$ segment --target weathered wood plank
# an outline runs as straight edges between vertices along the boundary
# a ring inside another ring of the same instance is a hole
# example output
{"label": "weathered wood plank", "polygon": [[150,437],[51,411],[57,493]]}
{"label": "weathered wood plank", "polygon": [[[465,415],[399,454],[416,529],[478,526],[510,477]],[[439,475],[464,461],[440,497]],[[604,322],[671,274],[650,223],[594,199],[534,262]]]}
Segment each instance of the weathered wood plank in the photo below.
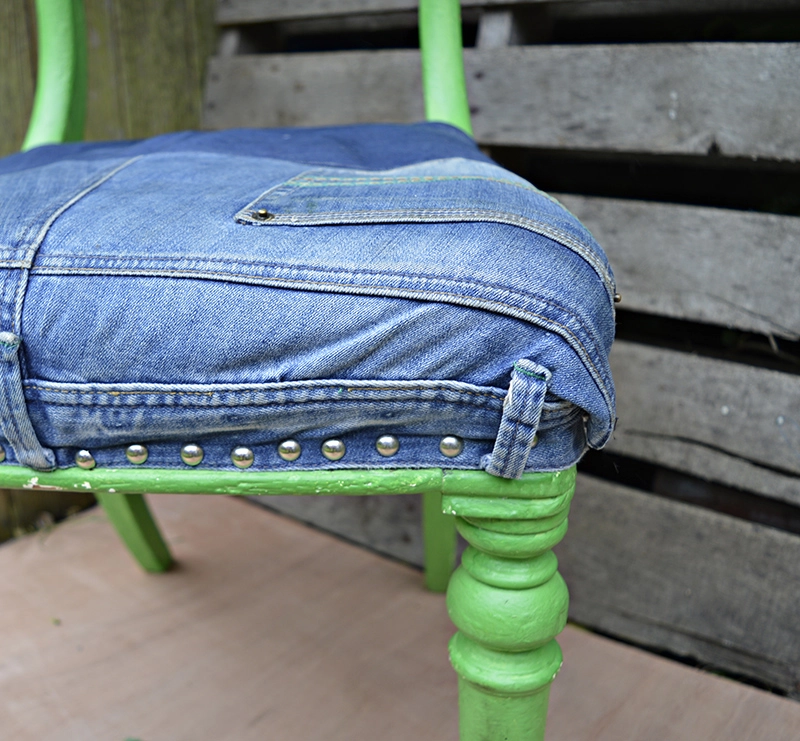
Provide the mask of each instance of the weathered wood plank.
{"label": "weathered wood plank", "polygon": [[25,134],[32,105],[35,81],[35,51],[31,40],[35,31],[33,4],[19,1],[0,3],[0,95],[0,157],[17,151],[21,145]]}
{"label": "weathered wood plank", "polygon": [[800,338],[800,301],[786,300],[797,292],[797,277],[800,273],[800,218],[769,214],[636,201],[564,195],[558,195],[559,200],[586,224],[606,250],[613,267],[625,309],[682,319],[704,322],[796,340]]}
{"label": "weathered wood plank", "polygon": [[[465,62],[476,138],[482,143],[565,149],[632,151],[665,154],[706,154],[711,148],[723,155],[800,160],[800,43],[701,43],[687,44],[536,46],[465,50]],[[421,118],[418,52],[411,50],[251,56],[211,60],[204,122],[210,128],[243,125],[330,125],[358,121],[413,121]]]}
{"label": "weathered wood plank", "polygon": [[[289,2],[279,3],[268,0],[219,0],[217,8],[217,21],[221,24],[235,24],[341,15],[404,11],[417,9],[418,0],[293,0]],[[559,7],[585,7],[594,13],[620,15],[682,13],[700,12],[796,9],[795,0],[618,0],[614,2],[591,0],[462,0],[462,8],[525,5],[543,5]]]}
{"label": "weathered wood plank", "polygon": [[47,529],[56,521],[87,508],[96,502],[91,492],[33,491],[19,491],[0,489],[0,543],[11,538],[34,529]]}
{"label": "weathered wood plank", "polygon": [[336,496],[314,497],[271,496],[249,497],[250,501],[271,510],[279,512],[333,533],[378,552],[420,567],[424,566],[424,551],[421,524],[421,503],[419,495],[393,495],[395,496],[361,497]]}
{"label": "weathered wood plank", "polygon": [[184,0],[168,3],[151,0],[134,5],[124,2],[102,3],[94,0],[86,4],[90,43],[90,90],[87,138],[123,138],[144,137],[181,129],[197,127],[202,103],[203,80],[206,60],[214,51],[213,0]]}
{"label": "weathered wood plank", "polygon": [[590,45],[542,47],[514,47],[487,51],[469,50],[465,57],[475,133],[481,143],[592,150],[636,151],[668,154],[705,154],[712,148],[727,156],[752,156],[795,160],[800,158],[800,119],[797,115],[796,93],[800,87],[800,44],[700,43],[696,44]]}
{"label": "weathered wood plank", "polygon": [[[278,3],[267,0],[218,0],[216,19],[219,24],[232,24],[300,19],[324,16],[334,16],[391,12],[413,11],[417,9],[419,0],[294,0],[290,2]],[[462,7],[509,5],[515,5],[522,0],[462,0]],[[582,0],[557,0],[573,2]]]}
{"label": "weathered wood plank", "polygon": [[668,350],[619,341],[612,350],[611,363],[617,389],[619,422],[608,450],[651,461],[705,478],[800,505],[800,376]]}
{"label": "weathered wood plank", "polygon": [[419,54],[413,51],[386,51],[382,52],[335,52],[323,54],[284,54],[253,56],[245,55],[228,58],[213,57],[209,64],[203,122],[204,128],[218,129],[240,126],[319,126],[358,122],[410,122],[424,119]]}
{"label": "weathered wood plank", "polygon": [[[215,0],[183,0],[171,3],[149,0],[133,4],[118,0],[84,0],[89,46],[88,72],[89,80],[86,138],[92,140],[135,138],[199,126],[204,72],[207,59],[214,50],[216,32],[213,19]],[[33,95],[36,48],[33,0],[10,0],[0,5],[0,156],[18,150],[27,126]]]}
{"label": "weathered wood plank", "polygon": [[586,476],[579,476],[578,490],[572,506],[569,534],[555,550],[571,592],[570,617],[575,621],[633,641],[697,659],[704,664],[760,680],[797,696],[800,691],[800,634],[796,625],[800,608],[800,537],[643,493]]}
{"label": "weathered wood plank", "polygon": [[484,12],[481,16],[479,22],[476,43],[476,47],[482,49],[501,48],[520,43],[522,38],[521,30],[516,22],[514,14],[511,10],[506,9],[494,11]]}

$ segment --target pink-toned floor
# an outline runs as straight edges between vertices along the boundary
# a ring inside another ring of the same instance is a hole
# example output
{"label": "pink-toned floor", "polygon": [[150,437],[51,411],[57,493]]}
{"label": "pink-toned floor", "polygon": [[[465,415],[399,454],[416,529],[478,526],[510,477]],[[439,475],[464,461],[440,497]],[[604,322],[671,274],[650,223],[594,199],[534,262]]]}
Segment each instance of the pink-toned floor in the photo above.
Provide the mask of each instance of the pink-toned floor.
{"label": "pink-toned floor", "polygon": [[[424,592],[418,572],[243,502],[228,498],[164,496],[150,499],[180,565],[167,575],[143,575],[120,545],[100,510],[93,510],[44,533],[0,546],[0,739],[19,741],[361,741],[457,740],[456,683],[446,657],[446,643],[452,631],[441,596]],[[673,663],[570,627],[560,637],[566,661],[552,691],[548,741],[799,741],[800,704]]]}

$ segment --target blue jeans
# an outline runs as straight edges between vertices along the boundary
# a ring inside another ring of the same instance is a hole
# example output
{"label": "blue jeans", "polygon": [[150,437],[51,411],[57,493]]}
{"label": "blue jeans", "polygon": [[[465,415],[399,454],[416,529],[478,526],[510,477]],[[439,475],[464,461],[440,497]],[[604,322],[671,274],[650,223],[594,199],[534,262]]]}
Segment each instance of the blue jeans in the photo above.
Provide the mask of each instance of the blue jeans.
{"label": "blue jeans", "polygon": [[[183,442],[203,446],[203,467],[232,469],[231,449],[244,445],[254,452],[251,470],[436,467],[478,469],[513,479],[527,470],[559,470],[576,462],[588,447],[601,448],[614,428],[614,392],[607,359],[614,332],[614,278],[604,254],[586,229],[557,202],[483,156],[468,136],[442,123],[172,134],[145,141],[43,147],[0,161],[0,439],[7,464],[23,464],[41,470],[72,466],[77,450],[90,450],[98,466],[131,467],[124,451],[132,442],[148,447],[146,466],[183,468],[179,452]],[[333,437],[344,443],[345,455],[333,461],[321,454],[321,444]],[[289,438],[299,443],[300,457],[285,461],[276,447]],[[375,449],[377,437],[394,435],[400,447],[389,456]],[[438,444],[444,435],[461,440],[446,456]]]}

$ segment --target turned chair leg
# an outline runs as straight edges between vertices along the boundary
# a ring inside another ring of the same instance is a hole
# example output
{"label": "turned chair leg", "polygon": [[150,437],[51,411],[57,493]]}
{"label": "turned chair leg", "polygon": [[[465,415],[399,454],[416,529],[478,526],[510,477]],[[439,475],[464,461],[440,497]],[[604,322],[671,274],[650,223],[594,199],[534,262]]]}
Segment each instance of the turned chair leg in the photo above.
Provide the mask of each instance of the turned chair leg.
{"label": "turned chair leg", "polygon": [[111,493],[97,493],[96,497],[120,537],[136,560],[144,570],[155,573],[166,571],[172,563],[172,557],[155,521],[142,495]]}
{"label": "turned chair leg", "polygon": [[551,549],[566,534],[568,506],[574,491],[574,470],[558,493],[550,489],[534,493],[531,499],[490,499],[482,497],[445,497],[445,508],[458,513],[457,528],[469,545],[448,587],[448,612],[459,631],[450,642],[450,659],[459,677],[460,741],[484,741],[491,738],[506,741],[544,741],[550,686],[561,665],[563,656],[555,638],[567,624],[568,590],[557,570],[557,560]]}

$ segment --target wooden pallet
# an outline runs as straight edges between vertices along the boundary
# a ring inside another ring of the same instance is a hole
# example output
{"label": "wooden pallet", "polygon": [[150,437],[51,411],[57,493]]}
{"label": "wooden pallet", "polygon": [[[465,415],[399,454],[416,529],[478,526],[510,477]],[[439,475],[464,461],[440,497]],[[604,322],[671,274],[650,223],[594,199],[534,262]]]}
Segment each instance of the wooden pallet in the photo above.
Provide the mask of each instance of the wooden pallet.
{"label": "wooden pallet", "polygon": [[[558,553],[572,592],[571,618],[603,631],[763,683],[782,692],[800,697],[800,298],[800,10],[790,0],[571,0],[532,2],[466,0],[464,7],[467,76],[476,138],[504,165],[559,195],[596,235],[609,254],[623,298],[612,361],[619,397],[619,425],[607,453],[587,457],[574,507],[572,531]],[[423,118],[418,53],[414,48],[414,3],[409,0],[218,0],[221,46],[208,65],[204,110],[205,127],[323,125],[370,121],[414,121]],[[418,534],[408,516],[414,503],[332,502],[271,502],[391,553],[418,560]]]}

